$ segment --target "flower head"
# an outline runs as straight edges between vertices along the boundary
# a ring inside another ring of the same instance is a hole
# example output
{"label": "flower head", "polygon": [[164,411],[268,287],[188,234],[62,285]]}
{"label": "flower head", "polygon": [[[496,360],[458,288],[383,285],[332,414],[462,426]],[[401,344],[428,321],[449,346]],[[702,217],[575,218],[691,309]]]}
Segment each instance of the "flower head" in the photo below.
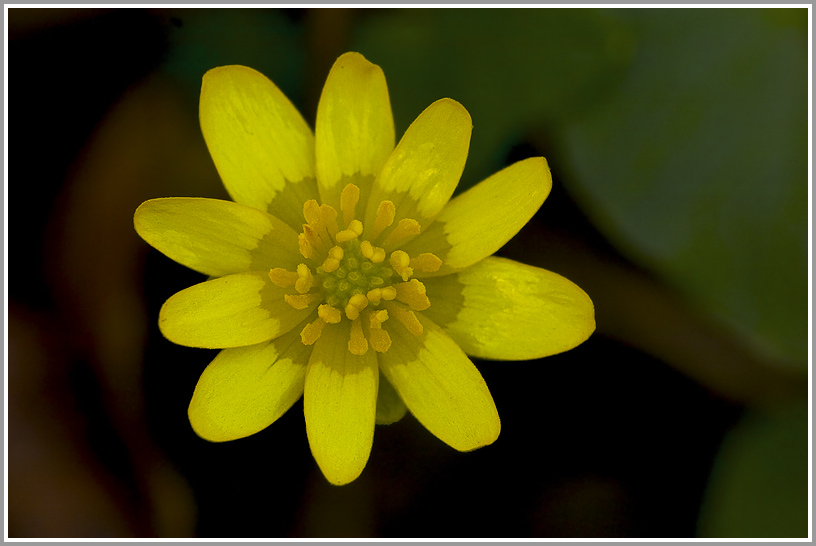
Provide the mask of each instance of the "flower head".
{"label": "flower head", "polygon": [[234,202],[199,198],[171,198],[146,201],[135,211],[135,229],[147,242],[171,258],[212,278],[173,295],[160,310],[160,330],[170,341],[187,346],[223,349],[201,375],[189,407],[190,424],[201,437],[216,442],[242,438],[268,427],[303,395],[306,429],[312,453],[329,482],[347,484],[362,472],[370,453],[376,423],[393,423],[409,411],[434,435],[457,450],[469,451],[495,442],[501,428],[498,413],[485,382],[467,355],[502,360],[538,358],[567,350],[583,342],[595,328],[593,303],[580,288],[557,274],[491,255],[512,237],[540,207],[552,186],[545,158],[531,158],[513,164],[451,200],[467,158],[472,122],[464,107],[450,98],[437,101],[420,114],[396,146],[388,91],[382,70],[357,53],[346,53],[335,62],[320,98],[315,134],[279,89],[260,73],[243,66],[219,67],[204,75],[199,109],[202,131],[216,167]]}

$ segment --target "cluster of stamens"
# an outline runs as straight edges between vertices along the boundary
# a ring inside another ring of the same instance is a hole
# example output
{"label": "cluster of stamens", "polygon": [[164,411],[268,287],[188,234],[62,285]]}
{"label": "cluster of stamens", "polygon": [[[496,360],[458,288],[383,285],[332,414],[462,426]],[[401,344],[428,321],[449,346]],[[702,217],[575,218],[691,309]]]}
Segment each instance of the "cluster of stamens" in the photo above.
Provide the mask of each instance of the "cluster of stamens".
{"label": "cluster of stamens", "polygon": [[390,335],[381,325],[392,317],[404,325],[408,331],[417,336],[422,335],[423,327],[414,313],[428,308],[430,303],[423,283],[410,277],[416,272],[433,272],[438,270],[442,262],[435,254],[425,253],[412,258],[403,250],[392,250],[388,256],[385,249],[395,249],[418,234],[421,226],[415,219],[405,218],[394,224],[396,206],[390,201],[382,201],[378,206],[372,228],[363,241],[364,225],[355,216],[360,194],[359,187],[349,183],[342,191],[340,200],[341,220],[333,207],[310,199],[304,203],[305,224],[298,238],[299,250],[307,262],[297,265],[296,272],[274,267],[269,273],[270,280],[279,287],[294,289],[283,298],[294,309],[303,310],[319,302],[316,319],[304,327],[300,334],[302,342],[307,345],[315,344],[327,324],[339,324],[345,316],[351,323],[348,350],[357,355],[365,354],[369,346],[378,352],[386,352],[391,346]]}

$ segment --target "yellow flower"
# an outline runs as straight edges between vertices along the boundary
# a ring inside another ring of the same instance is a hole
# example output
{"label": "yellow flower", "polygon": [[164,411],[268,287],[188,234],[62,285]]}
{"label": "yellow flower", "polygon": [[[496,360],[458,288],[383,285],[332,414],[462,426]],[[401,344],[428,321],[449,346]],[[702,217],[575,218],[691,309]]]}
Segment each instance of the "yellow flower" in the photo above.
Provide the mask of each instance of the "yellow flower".
{"label": "yellow flower", "polygon": [[408,409],[431,433],[460,452],[494,443],[500,432],[499,415],[485,382],[466,354],[487,359],[510,360],[538,358],[567,350],[583,342],[595,328],[592,300],[578,287],[558,274],[491,255],[516,234],[540,207],[552,187],[546,159],[532,158],[517,162],[451,200],[466,162],[472,126],[468,111],[453,99],[440,99],[420,114],[396,146],[388,91],[382,70],[357,53],[346,53],[334,63],[319,101],[315,134],[280,90],[260,73],[241,65],[212,69],[203,78],[200,103],[201,130],[218,171],[234,202],[199,198],[150,199],[138,208],[133,219],[139,236],[169,257],[212,278],[173,295],[160,310],[160,330],[169,340],[185,346],[223,349],[203,372],[188,408],[192,427],[203,438],[216,442],[244,438],[269,426],[303,396],[307,436],[314,458],[330,483],[347,484],[360,475],[368,459],[376,423],[397,422]]}

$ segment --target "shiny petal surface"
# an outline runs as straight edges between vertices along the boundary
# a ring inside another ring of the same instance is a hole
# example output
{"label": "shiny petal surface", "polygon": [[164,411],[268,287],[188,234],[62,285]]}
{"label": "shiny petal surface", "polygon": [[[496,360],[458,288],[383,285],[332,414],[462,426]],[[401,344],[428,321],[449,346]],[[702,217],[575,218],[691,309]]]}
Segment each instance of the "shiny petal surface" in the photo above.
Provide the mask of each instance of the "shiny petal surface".
{"label": "shiny petal surface", "polygon": [[327,326],[315,344],[307,369],[304,396],[304,410],[307,434],[312,453],[327,480],[337,486],[349,483],[358,477],[366,465],[373,442],[378,384],[377,358],[372,350],[361,356],[350,353],[348,349],[349,331],[348,324],[345,320],[343,324]]}
{"label": "shiny petal surface", "polygon": [[416,255],[422,252],[431,252],[442,258],[443,264],[438,271],[428,274],[417,274],[418,277],[444,275],[464,268],[494,253],[515,235],[532,217],[541,206],[551,190],[552,182],[550,171],[546,161],[542,156],[516,162],[488,178],[450,201],[437,218],[435,223],[404,247],[409,254]]}
{"label": "shiny petal surface", "polygon": [[298,252],[297,233],[280,220],[260,210],[229,201],[197,198],[166,198],[146,201],[135,211],[134,224],[137,232],[149,244],[179,263],[209,276],[221,276],[253,270],[270,269],[274,267],[293,268],[303,259]]}
{"label": "shiny petal surface", "polygon": [[317,305],[317,301],[305,310],[295,310],[283,300],[285,290],[276,286],[270,281],[266,272],[252,272],[243,274],[234,274],[200,283],[175,294],[166,301],[159,313],[159,325],[162,332],[170,341],[181,345],[205,348],[228,348],[257,344],[282,335],[307,318]]}
{"label": "shiny petal surface", "polygon": [[379,177],[376,181],[367,215],[366,225],[373,224],[376,207],[382,200],[390,200],[396,205],[397,213],[396,221],[403,217],[412,217],[425,226],[439,213],[450,198],[461,177],[467,158],[472,128],[472,120],[466,109],[453,99],[441,99],[430,105],[410,126],[386,162]]}
{"label": "shiny petal surface", "polygon": [[411,333],[395,320],[386,323],[393,341],[389,351],[379,356],[380,368],[413,415],[433,434],[452,447],[461,451],[469,451],[493,443],[498,437],[500,430],[499,416],[491,395],[479,371],[451,338],[430,320],[416,313],[425,331],[418,337]]}
{"label": "shiny petal surface", "polygon": [[373,177],[377,175],[394,147],[395,140],[393,119],[385,77],[380,67],[369,62],[361,54],[352,52],[340,56],[332,67],[322,92],[317,111],[316,124],[316,162],[319,185],[323,201],[338,207],[341,180],[354,181],[356,175]]}
{"label": "shiny petal surface", "polygon": [[295,107],[271,81],[259,72],[244,66],[233,65],[215,68],[207,72],[203,78],[200,101],[200,124],[208,148],[224,184],[233,199],[237,202],[265,210],[286,184],[297,184],[315,177],[314,162],[314,138],[310,128]]}
{"label": "shiny petal surface", "polygon": [[470,355],[482,358],[500,360],[519,360],[540,358],[572,349],[587,339],[595,329],[594,308],[592,301],[584,291],[566,278],[552,272],[499,257],[490,257],[454,275],[424,280],[432,305],[426,312],[428,316],[444,324],[445,331]]}
{"label": "shiny petal surface", "polygon": [[245,347],[222,350],[203,372],[196,386],[188,411],[190,422],[196,433],[203,438],[216,443],[245,437],[261,431],[283,415],[303,395],[306,367],[311,348],[301,344],[298,331],[294,330],[271,342]]}

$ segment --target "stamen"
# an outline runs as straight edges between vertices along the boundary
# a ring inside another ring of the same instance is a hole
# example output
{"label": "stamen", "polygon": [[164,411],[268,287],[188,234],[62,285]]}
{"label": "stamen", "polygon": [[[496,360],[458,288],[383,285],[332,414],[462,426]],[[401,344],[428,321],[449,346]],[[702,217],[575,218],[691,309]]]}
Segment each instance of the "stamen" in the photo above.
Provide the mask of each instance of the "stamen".
{"label": "stamen", "polygon": [[430,273],[438,271],[442,264],[442,260],[432,253],[423,253],[410,260],[410,265],[414,270],[416,272]]}
{"label": "stamen", "polygon": [[310,270],[306,264],[298,264],[297,271],[298,278],[295,283],[295,288],[299,293],[304,294],[308,292],[314,284],[314,278]]}
{"label": "stamen", "polygon": [[430,308],[430,301],[426,294],[426,288],[423,283],[416,279],[411,279],[410,281],[397,284],[396,289],[397,294],[396,299],[405,303],[413,310],[421,311]]}
{"label": "stamen", "polygon": [[370,346],[376,351],[382,353],[387,352],[391,345],[391,339],[387,331],[381,328],[379,329],[371,329],[369,335]]}
{"label": "stamen", "polygon": [[356,238],[363,233],[363,227],[361,221],[354,219],[349,224],[348,229],[341,231],[336,234],[335,238],[337,242],[346,242]]}
{"label": "stamen", "polygon": [[316,257],[316,251],[309,241],[304,233],[300,233],[298,237],[299,252],[305,257],[303,258],[312,259]]}
{"label": "stamen", "polygon": [[403,218],[386,238],[381,245],[385,248],[392,248],[397,247],[420,233],[420,225],[416,220],[408,218]]}
{"label": "stamen", "polygon": [[361,310],[362,310],[368,305],[369,301],[365,295],[361,294],[355,294],[350,298],[345,310],[346,315],[350,320],[354,320],[358,318]]}
{"label": "stamen", "polygon": [[423,332],[423,328],[413,311],[406,309],[400,305],[388,302],[387,307],[391,315],[404,325],[408,331],[417,336],[421,335]]}
{"label": "stamen", "polygon": [[330,205],[324,204],[320,206],[320,212],[324,223],[332,239],[338,231],[337,216],[337,211]]}
{"label": "stamen", "polygon": [[382,201],[378,207],[371,235],[372,240],[377,238],[385,229],[393,224],[395,213],[395,205],[390,201]]}
{"label": "stamen", "polygon": [[392,253],[389,261],[395,272],[402,277],[403,281],[407,281],[413,273],[413,269],[409,266],[410,260],[409,255],[405,252],[401,250],[397,250]]}
{"label": "stamen", "polygon": [[336,324],[340,322],[342,318],[341,311],[336,308],[326,304],[323,304],[318,307],[318,314],[321,319],[327,323]]}
{"label": "stamen", "polygon": [[304,345],[311,345],[315,343],[320,336],[326,323],[322,318],[318,317],[316,320],[306,325],[303,329],[300,334],[301,339]]}
{"label": "stamen", "polygon": [[344,223],[347,227],[355,217],[355,209],[360,197],[360,189],[355,185],[350,183],[346,185],[342,191],[340,200],[341,204],[341,210],[343,213]]}
{"label": "stamen", "polygon": [[284,295],[284,300],[291,306],[295,309],[300,310],[305,309],[318,298],[317,294],[308,293],[306,294],[290,295],[288,294]]}
{"label": "stamen", "polygon": [[383,323],[388,319],[388,314],[387,310],[381,309],[383,310],[372,311],[369,316],[369,324],[371,329],[377,329],[381,328]]}
{"label": "stamen", "polygon": [[309,226],[313,229],[315,234],[320,241],[322,246],[326,246],[332,243],[325,221],[324,223],[323,212],[315,199],[311,199],[304,202],[303,211],[304,216]]}
{"label": "stamen", "polygon": [[371,289],[366,295],[367,299],[373,303],[379,302],[382,298],[382,289],[378,288]]}
{"label": "stamen", "polygon": [[385,253],[384,249],[378,247],[374,247],[370,241],[367,240],[362,242],[360,246],[362,255],[367,258],[374,263],[381,263],[385,258]]}
{"label": "stamen", "polygon": [[381,294],[382,299],[388,301],[395,299],[397,293],[396,288],[392,286],[382,288]]}
{"label": "stamen", "polygon": [[269,276],[272,282],[276,285],[283,288],[289,287],[294,285],[298,278],[298,274],[295,272],[288,271],[282,268],[274,268],[269,271]]}
{"label": "stamen", "polygon": [[348,344],[348,348],[351,353],[357,355],[362,355],[366,353],[368,349],[368,343],[365,339],[360,318],[355,318],[352,323],[350,337]]}
{"label": "stamen", "polygon": [[328,273],[332,272],[338,269],[340,265],[340,261],[344,255],[344,250],[338,246],[334,246],[329,250],[328,255],[326,259],[322,265],[323,269]]}
{"label": "stamen", "polygon": [[309,224],[303,224],[303,234],[306,239],[313,248],[317,250],[325,250],[328,246],[325,241],[321,239],[317,231]]}
{"label": "stamen", "polygon": [[391,339],[389,333],[382,328],[382,323],[389,318],[387,310],[379,310],[370,313],[369,318],[369,341],[372,348],[376,351],[382,353],[387,352],[391,345]]}

